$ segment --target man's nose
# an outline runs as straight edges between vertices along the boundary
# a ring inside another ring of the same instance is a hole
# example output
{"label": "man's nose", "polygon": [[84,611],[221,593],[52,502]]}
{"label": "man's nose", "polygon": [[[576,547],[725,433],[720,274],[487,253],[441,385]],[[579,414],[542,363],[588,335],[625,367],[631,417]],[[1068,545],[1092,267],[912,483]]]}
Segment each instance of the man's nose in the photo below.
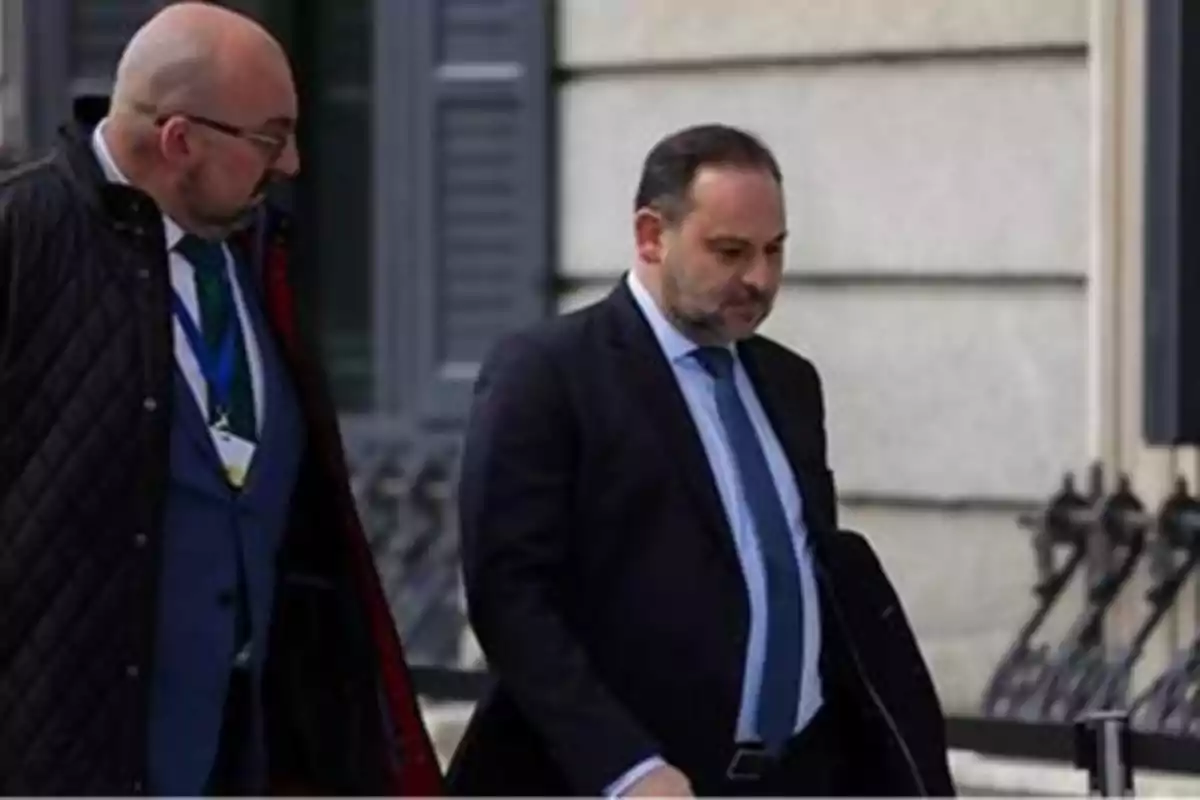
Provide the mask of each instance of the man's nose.
{"label": "man's nose", "polygon": [[749,268],[743,276],[743,283],[761,292],[769,291],[775,282],[778,270],[777,261],[767,254],[761,252],[753,260]]}
{"label": "man's nose", "polygon": [[289,136],[281,153],[273,166],[274,171],[288,178],[294,178],[300,172],[300,157],[295,134]]}

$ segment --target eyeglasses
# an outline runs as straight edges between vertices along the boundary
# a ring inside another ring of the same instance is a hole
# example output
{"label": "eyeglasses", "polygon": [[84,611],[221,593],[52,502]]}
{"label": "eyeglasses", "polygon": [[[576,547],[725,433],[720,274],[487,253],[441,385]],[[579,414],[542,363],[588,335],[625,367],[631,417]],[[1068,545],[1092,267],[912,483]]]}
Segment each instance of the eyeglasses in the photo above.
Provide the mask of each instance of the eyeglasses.
{"label": "eyeglasses", "polygon": [[155,127],[161,127],[174,117],[181,117],[193,123],[234,138],[242,139],[258,146],[272,162],[278,159],[286,147],[290,138],[290,134],[285,135],[240,127],[204,116],[183,112],[161,113],[154,116]]}

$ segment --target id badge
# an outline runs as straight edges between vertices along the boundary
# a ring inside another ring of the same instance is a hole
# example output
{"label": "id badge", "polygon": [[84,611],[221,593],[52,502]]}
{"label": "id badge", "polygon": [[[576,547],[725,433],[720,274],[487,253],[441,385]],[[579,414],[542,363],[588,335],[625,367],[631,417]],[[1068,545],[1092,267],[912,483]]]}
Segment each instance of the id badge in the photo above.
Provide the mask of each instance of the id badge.
{"label": "id badge", "polygon": [[235,488],[243,488],[256,447],[255,444],[220,428],[213,428],[212,433],[217,450],[223,464],[228,482]]}

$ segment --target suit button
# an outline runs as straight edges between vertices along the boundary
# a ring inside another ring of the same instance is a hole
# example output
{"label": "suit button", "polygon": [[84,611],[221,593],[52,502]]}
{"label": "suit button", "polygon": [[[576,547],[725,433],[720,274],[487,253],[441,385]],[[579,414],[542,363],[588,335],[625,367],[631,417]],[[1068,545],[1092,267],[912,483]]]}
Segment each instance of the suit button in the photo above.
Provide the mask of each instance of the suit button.
{"label": "suit button", "polygon": [[153,412],[157,410],[158,406],[157,400],[153,397],[145,397],[143,403],[144,409],[148,412]]}
{"label": "suit button", "polygon": [[137,533],[134,537],[134,546],[139,549],[144,548],[148,543],[148,538],[146,534],[142,533]]}
{"label": "suit button", "polygon": [[137,270],[137,277],[144,280],[149,279],[150,275],[149,269],[143,267]]}
{"label": "suit button", "polygon": [[136,679],[141,675],[139,666],[135,664],[130,664],[126,666],[126,676],[131,679]]}
{"label": "suit button", "polygon": [[143,785],[142,781],[138,780],[134,780],[131,784],[131,794],[141,794],[143,790]]}

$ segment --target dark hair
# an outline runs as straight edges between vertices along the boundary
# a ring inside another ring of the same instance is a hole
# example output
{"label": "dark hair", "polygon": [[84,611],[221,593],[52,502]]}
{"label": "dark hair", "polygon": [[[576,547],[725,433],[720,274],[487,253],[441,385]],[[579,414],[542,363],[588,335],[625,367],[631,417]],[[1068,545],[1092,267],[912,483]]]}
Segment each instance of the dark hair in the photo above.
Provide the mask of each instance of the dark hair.
{"label": "dark hair", "polygon": [[693,181],[698,170],[705,166],[729,166],[761,169],[768,172],[782,185],[782,175],[777,162],[770,149],[751,133],[729,126],[714,123],[686,128],[669,135],[652,147],[645,160],[635,198],[635,211],[648,207],[653,208],[674,222],[686,215]]}

